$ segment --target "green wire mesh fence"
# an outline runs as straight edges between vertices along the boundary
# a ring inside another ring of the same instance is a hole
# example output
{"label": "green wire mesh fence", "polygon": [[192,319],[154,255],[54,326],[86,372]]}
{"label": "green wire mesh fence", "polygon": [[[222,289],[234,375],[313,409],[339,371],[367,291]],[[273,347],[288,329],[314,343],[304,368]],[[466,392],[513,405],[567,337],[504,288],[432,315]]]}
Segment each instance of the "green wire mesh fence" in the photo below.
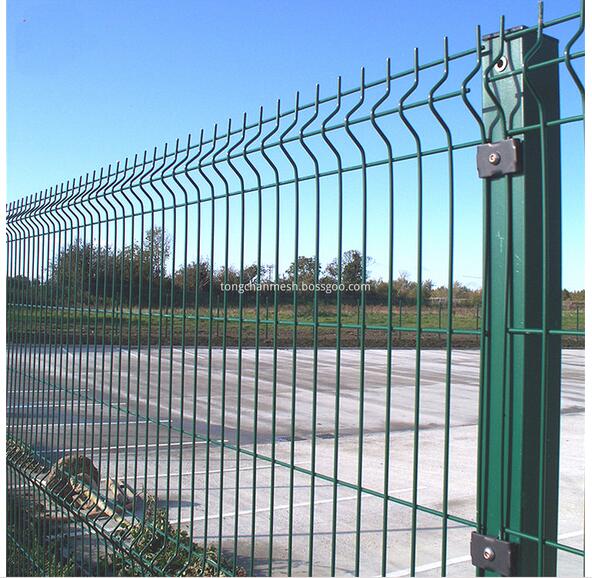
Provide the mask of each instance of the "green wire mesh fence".
{"label": "green wire mesh fence", "polygon": [[[8,539],[10,575],[299,575],[373,574],[399,576],[472,570],[471,533],[484,534],[519,545],[518,567],[538,574],[581,571],[582,555],[577,483],[564,489],[559,466],[559,418],[550,417],[562,393],[572,401],[566,412],[578,413],[583,402],[582,375],[583,309],[560,311],[560,240],[551,221],[559,188],[578,191],[577,169],[561,177],[547,151],[560,141],[568,152],[581,149],[583,110],[583,10],[577,14],[510,30],[484,38],[478,29],[474,48],[451,54],[424,63],[416,50],[411,68],[393,71],[388,60],[385,78],[369,82],[362,71],[359,85],[324,97],[317,85],[312,102],[295,104],[220,127],[52,187],[8,205],[7,335],[8,339]],[[520,176],[482,181],[474,161],[476,146],[512,137],[524,140],[524,189],[541,173],[535,189],[543,213],[524,236],[543,248],[534,269],[539,296],[520,301],[522,277],[512,268],[513,250],[497,255],[494,232],[519,247],[522,237],[503,198],[520,195]],[[512,413],[530,382],[515,370],[537,360],[536,386],[544,392],[534,399],[536,431]],[[555,73],[561,81],[562,107],[549,117],[536,82]],[[476,262],[478,278],[472,290],[458,281],[458,266]],[[528,467],[514,461],[527,444],[542,454]],[[527,506],[515,497],[528,487],[534,492],[528,520],[519,513]],[[567,505],[558,511],[544,503],[558,488]],[[548,34],[562,38],[561,52],[546,51]],[[556,376],[562,345],[571,373]],[[578,450],[561,444],[562,459],[577,458]],[[498,90],[500,82],[517,83],[518,91]]]}

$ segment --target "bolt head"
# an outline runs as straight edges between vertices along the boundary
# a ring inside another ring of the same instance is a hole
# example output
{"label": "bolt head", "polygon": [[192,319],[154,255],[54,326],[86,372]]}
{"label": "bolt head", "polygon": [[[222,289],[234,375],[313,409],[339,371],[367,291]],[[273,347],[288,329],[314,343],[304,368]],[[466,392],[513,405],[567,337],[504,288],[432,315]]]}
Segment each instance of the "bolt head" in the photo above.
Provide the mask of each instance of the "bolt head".
{"label": "bolt head", "polygon": [[501,72],[506,69],[508,64],[508,60],[506,56],[502,56],[496,61],[495,66],[496,71]]}
{"label": "bolt head", "polygon": [[489,155],[488,159],[490,163],[491,164],[496,165],[500,163],[501,157],[498,152],[494,152]]}
{"label": "bolt head", "polygon": [[485,560],[490,561],[494,559],[495,558],[495,554],[494,550],[490,547],[486,547],[483,552],[483,556]]}

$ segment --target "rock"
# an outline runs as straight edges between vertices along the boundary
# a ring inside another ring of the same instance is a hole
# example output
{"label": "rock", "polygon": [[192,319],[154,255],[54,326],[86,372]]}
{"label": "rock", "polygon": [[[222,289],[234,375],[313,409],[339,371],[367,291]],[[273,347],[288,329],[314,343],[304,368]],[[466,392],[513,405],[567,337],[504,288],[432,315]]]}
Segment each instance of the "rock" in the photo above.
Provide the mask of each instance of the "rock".
{"label": "rock", "polygon": [[91,487],[98,487],[99,483],[99,472],[90,459],[82,454],[69,454],[59,459],[52,467],[46,480],[46,486],[54,493],[67,500],[73,500],[78,491],[77,485],[82,484]]}

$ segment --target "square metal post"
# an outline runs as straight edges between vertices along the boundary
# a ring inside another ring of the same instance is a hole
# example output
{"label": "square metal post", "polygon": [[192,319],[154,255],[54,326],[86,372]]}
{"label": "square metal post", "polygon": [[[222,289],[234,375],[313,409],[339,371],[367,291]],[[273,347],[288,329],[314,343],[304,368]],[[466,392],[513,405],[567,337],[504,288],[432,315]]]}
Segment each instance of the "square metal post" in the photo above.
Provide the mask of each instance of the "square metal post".
{"label": "square metal post", "polygon": [[[561,327],[561,233],[560,140],[559,127],[546,124],[559,118],[559,80],[557,63],[532,67],[557,57],[557,40],[542,34],[537,42],[537,30],[521,30],[504,36],[502,51],[500,35],[487,36],[483,70],[491,69],[485,80],[494,96],[483,90],[483,119],[492,143],[512,137],[519,140],[519,168],[504,175],[485,178],[486,220],[487,320],[483,365],[482,413],[479,503],[482,534],[517,544],[514,571],[523,576],[554,575],[556,570],[556,550],[543,542],[557,538],[561,337],[548,332]],[[527,78],[536,93],[531,92],[524,73],[525,57],[528,61]],[[492,165],[501,161],[494,155],[489,158]]]}

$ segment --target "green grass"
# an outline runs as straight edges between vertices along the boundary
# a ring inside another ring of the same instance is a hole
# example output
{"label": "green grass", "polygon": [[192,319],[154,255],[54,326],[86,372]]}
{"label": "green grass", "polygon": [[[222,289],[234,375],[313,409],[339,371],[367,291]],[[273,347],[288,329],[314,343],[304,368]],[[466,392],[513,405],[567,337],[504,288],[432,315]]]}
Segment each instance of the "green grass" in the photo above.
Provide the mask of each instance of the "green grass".
{"label": "green grass", "polygon": [[[220,307],[214,306],[211,313],[208,307],[183,310],[131,309],[98,309],[94,306],[74,307],[8,307],[8,338],[13,342],[33,342],[41,344],[94,344],[112,343],[124,346],[152,345],[195,345],[196,326],[198,345],[237,346],[240,341],[243,346],[250,347],[256,345],[257,323],[259,319],[259,346],[265,347],[273,346],[275,321],[273,304],[261,304],[258,311],[252,304],[241,310],[235,305],[225,307],[221,302]],[[276,345],[283,347],[292,346],[295,332],[297,347],[314,346],[315,311],[311,304],[299,304],[295,321],[294,308],[286,303],[278,307]],[[481,324],[480,307],[454,307],[452,315],[453,339],[453,346],[478,347]],[[423,307],[421,317],[422,347],[442,347],[445,343],[448,324],[448,313],[446,307]],[[416,307],[395,307],[392,312],[393,334],[393,346],[407,347],[415,344],[417,321]],[[366,305],[366,343],[367,347],[387,347],[388,309],[382,305]],[[361,326],[362,310],[358,306],[347,304],[341,308],[341,347],[358,347],[362,331]],[[316,338],[319,347],[334,347],[336,343],[337,311],[336,306],[322,303],[318,309],[318,330]],[[572,308],[563,311],[562,329],[583,331],[585,320],[583,307],[578,311]],[[583,346],[584,339],[580,336],[566,336],[563,344],[569,346]]]}

